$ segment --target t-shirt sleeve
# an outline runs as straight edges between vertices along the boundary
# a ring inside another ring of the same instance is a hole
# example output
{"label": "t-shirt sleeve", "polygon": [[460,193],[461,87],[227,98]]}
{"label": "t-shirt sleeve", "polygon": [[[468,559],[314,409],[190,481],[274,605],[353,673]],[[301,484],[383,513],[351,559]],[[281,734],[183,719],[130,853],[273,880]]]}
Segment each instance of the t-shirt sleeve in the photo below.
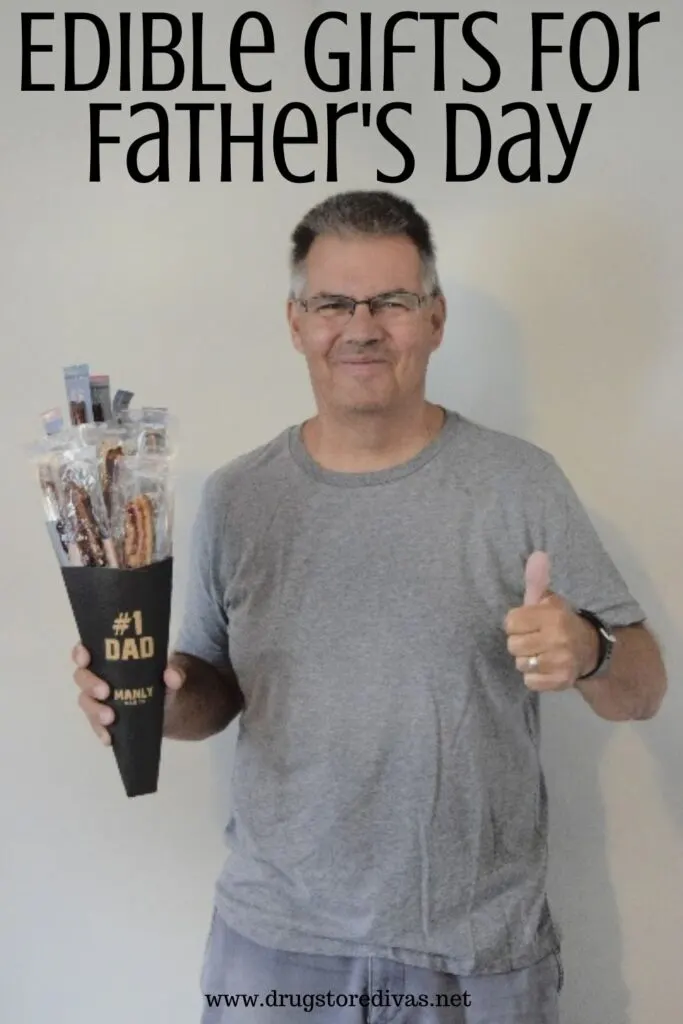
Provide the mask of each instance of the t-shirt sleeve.
{"label": "t-shirt sleeve", "polygon": [[175,646],[176,651],[200,658],[222,671],[229,669],[229,626],[224,594],[226,589],[222,579],[224,573],[225,531],[226,509],[217,492],[215,477],[210,477],[203,488],[191,535],[186,600],[180,629]]}
{"label": "t-shirt sleeve", "polygon": [[541,518],[538,544],[549,554],[551,589],[569,601],[574,608],[584,608],[595,613],[610,626],[625,626],[643,622],[647,616],[630,592],[622,576],[608,553],[576,491],[555,459],[549,456],[550,460],[543,470],[540,483],[540,499]]}

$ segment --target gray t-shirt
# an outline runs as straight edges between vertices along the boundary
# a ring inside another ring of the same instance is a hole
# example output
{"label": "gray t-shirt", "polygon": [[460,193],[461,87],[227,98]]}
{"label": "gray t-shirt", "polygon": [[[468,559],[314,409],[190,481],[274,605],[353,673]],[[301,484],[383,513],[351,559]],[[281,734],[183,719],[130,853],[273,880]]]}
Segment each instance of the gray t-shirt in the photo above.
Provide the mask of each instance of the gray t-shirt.
{"label": "gray t-shirt", "polygon": [[449,409],[438,437],[408,462],[386,470],[349,474],[324,469],[306,452],[298,424],[214,473],[206,483],[193,538],[189,597],[177,648],[220,666],[231,661],[246,701],[239,723],[233,778],[233,813],[225,834],[231,852],[216,888],[217,907],[228,925],[260,944],[291,951],[382,957],[459,974],[507,971],[532,964],[560,945],[545,892],[547,855],[547,797],[539,756],[539,695],[528,690],[506,646],[505,613],[523,603],[525,560],[536,548],[550,553],[552,588],[575,606],[591,609],[615,627],[646,618],[610,559],[577,496],[553,457],[533,444],[475,423]]}

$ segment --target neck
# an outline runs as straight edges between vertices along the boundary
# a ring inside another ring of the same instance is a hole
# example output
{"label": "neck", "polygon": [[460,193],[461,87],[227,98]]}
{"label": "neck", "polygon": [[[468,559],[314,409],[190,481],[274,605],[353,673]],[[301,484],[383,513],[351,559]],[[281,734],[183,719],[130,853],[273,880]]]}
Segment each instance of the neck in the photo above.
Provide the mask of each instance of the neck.
{"label": "neck", "polygon": [[309,453],[323,468],[343,472],[369,472],[390,468],[407,461],[416,455],[437,436],[445,420],[445,413],[441,406],[423,401],[415,409],[376,413],[339,414],[335,411],[325,410],[303,424],[301,437]]}

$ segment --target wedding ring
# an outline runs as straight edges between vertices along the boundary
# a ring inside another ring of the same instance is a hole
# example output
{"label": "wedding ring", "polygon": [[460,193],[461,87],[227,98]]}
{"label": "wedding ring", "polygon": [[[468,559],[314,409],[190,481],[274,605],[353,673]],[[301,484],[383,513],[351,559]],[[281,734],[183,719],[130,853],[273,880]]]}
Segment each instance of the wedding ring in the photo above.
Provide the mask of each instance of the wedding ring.
{"label": "wedding ring", "polygon": [[528,669],[532,670],[537,668],[539,663],[539,659],[536,655],[528,657],[527,661]]}

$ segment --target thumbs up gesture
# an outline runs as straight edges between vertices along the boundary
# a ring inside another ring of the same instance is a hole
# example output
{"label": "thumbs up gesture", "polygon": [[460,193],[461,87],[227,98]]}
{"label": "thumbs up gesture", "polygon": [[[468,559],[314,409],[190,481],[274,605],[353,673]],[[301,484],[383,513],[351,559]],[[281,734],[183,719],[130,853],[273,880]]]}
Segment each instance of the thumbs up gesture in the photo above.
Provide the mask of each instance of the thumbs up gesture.
{"label": "thumbs up gesture", "polygon": [[550,561],[546,552],[536,551],[530,555],[525,568],[525,588],[523,605],[508,612],[504,622],[508,651],[515,657],[517,669],[523,674],[525,684],[529,689],[539,691],[559,691],[573,686],[580,675],[591,670],[597,661],[599,652],[598,636],[593,626],[575,612],[569,603],[550,589]]}

